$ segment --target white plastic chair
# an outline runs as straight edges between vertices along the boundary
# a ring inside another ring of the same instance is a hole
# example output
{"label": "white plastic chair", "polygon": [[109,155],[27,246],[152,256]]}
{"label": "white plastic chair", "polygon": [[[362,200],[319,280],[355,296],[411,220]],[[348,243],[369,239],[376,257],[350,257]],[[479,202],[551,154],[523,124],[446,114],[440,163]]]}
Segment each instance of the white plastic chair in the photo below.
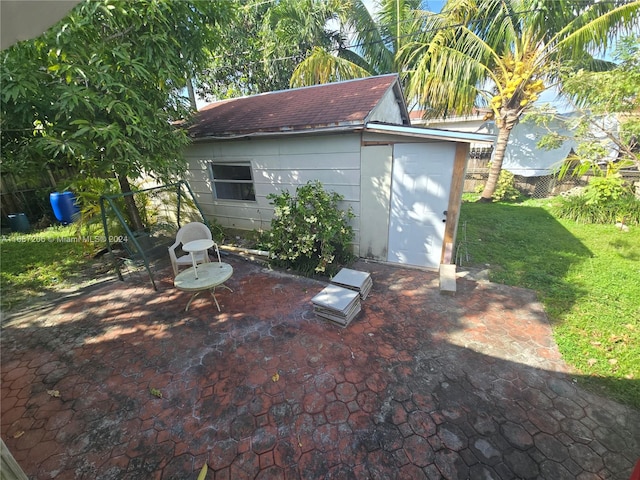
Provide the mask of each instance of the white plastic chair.
{"label": "white plastic chair", "polygon": [[[168,248],[170,258],[174,273],[176,276],[180,266],[192,266],[192,258],[190,253],[185,253],[179,256],[175,255],[177,247],[191,241],[205,239],[212,240],[212,235],[210,230],[205,224],[198,222],[191,222],[183,226],[177,231],[175,243]],[[195,260],[197,264],[210,262],[208,252],[198,252],[194,254]],[[220,259],[217,244],[213,243],[218,255],[218,262]]]}

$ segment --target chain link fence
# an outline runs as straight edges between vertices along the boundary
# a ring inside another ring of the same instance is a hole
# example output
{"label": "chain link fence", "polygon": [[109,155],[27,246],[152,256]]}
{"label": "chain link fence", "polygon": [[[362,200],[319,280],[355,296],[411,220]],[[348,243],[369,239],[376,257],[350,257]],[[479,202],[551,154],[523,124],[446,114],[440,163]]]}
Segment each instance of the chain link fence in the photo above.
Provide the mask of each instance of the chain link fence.
{"label": "chain link fence", "polygon": [[[583,187],[587,185],[589,180],[589,176],[573,177],[569,176],[560,180],[553,175],[535,176],[528,176],[514,175],[515,187],[524,195],[531,198],[542,199],[557,196],[576,187]],[[485,186],[489,173],[488,167],[486,168],[469,168],[466,173],[464,187],[464,193],[478,193]],[[640,194],[640,172],[636,171],[622,171],[622,176],[627,182],[634,187],[636,194]]]}
{"label": "chain link fence", "polygon": [[[561,180],[553,175],[534,176],[534,172],[540,169],[530,169],[531,175],[514,175],[515,187],[524,195],[531,198],[542,199],[557,196],[576,187],[583,187],[588,184],[590,175],[578,177],[568,176]],[[470,151],[464,186],[464,193],[480,193],[487,181],[489,173],[489,164],[493,151],[493,147],[473,147]],[[620,172],[624,180],[635,189],[636,195],[640,196],[640,172],[636,170],[624,170]],[[526,168],[521,170],[526,172]]]}
{"label": "chain link fence", "polygon": [[[538,199],[553,197],[569,190],[575,187],[584,187],[588,182],[588,177],[579,177],[581,178],[570,177],[566,178],[561,181],[552,175],[530,177],[526,176],[515,175],[514,178],[515,187],[525,196]],[[465,178],[464,193],[477,193],[483,189],[489,174],[488,169],[481,171],[467,171]]]}

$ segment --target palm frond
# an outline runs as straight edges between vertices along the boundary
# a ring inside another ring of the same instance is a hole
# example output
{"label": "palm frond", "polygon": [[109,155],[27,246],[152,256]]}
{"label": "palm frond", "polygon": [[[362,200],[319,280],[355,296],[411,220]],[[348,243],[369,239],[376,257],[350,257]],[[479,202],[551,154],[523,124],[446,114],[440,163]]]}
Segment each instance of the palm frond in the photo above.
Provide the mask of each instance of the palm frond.
{"label": "palm frond", "polygon": [[310,55],[296,67],[290,82],[291,87],[298,87],[335,82],[348,79],[363,78],[370,76],[369,72],[363,68],[343,58],[333,55],[325,50],[318,47],[315,47]]}
{"label": "palm frond", "polygon": [[640,0],[617,2],[613,9],[610,2],[596,2],[582,11],[570,22],[556,34],[551,43],[556,44],[555,51],[574,60],[584,60],[586,51],[593,53],[605,53],[612,39],[618,34],[626,32],[637,31],[640,19]]}
{"label": "palm frond", "polygon": [[407,87],[407,96],[411,98],[415,97],[421,105],[431,112],[431,116],[447,116],[451,114],[463,114],[472,110],[480,90],[481,80],[487,76],[487,69],[480,63],[470,58],[467,54],[449,46],[440,46],[437,50],[430,51],[430,55],[423,55],[413,70],[409,72],[409,79]]}
{"label": "palm frond", "polygon": [[384,34],[384,24],[376,21],[372,16],[362,0],[348,0],[344,5],[341,16],[341,19],[352,40],[350,49],[354,51],[370,65],[376,65],[376,71],[380,73],[389,73],[393,72],[394,62],[394,51],[392,46]]}
{"label": "palm frond", "polygon": [[340,49],[337,54],[339,57],[360,67],[371,75],[378,75],[387,73],[391,73],[383,70],[379,70],[375,64],[373,65],[369,64],[366,60],[355,52],[351,50],[345,49]]}
{"label": "palm frond", "polygon": [[451,20],[446,17],[431,18],[429,23],[436,33],[428,44],[417,42],[406,45],[402,52],[404,56],[405,65],[410,66],[408,73],[407,94],[408,98],[417,98],[419,103],[434,115],[446,116],[452,113],[461,114],[470,112],[476,105],[476,101],[488,79],[494,83],[498,83],[494,70],[504,70],[500,54],[479,36],[477,32],[463,26],[454,26],[454,28],[445,28]]}
{"label": "palm frond", "polygon": [[386,42],[394,51],[398,51],[401,44],[412,32],[411,20],[414,16],[414,12],[420,9],[421,5],[421,0],[380,0],[378,4],[379,8],[376,19],[382,34]]}

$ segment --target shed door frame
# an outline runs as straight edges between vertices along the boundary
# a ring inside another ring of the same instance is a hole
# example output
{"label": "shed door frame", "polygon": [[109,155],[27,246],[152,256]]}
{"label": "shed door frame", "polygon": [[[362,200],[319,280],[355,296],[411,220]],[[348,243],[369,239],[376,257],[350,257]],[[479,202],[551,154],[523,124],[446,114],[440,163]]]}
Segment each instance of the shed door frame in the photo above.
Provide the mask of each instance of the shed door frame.
{"label": "shed door frame", "polygon": [[391,197],[389,212],[388,252],[387,260],[390,262],[437,269],[440,263],[448,225],[447,221],[457,145],[447,142],[435,143],[403,143],[394,145],[392,166]]}

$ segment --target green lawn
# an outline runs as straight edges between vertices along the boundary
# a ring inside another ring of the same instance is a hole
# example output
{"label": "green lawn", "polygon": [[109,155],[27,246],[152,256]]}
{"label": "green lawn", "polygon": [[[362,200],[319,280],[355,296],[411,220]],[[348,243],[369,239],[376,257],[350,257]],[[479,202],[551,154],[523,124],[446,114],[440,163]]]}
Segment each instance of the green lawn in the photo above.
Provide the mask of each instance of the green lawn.
{"label": "green lawn", "polygon": [[94,243],[88,238],[78,237],[73,227],[53,227],[42,231],[28,234],[18,233],[3,235],[0,244],[0,307],[5,312],[44,298],[49,294],[71,287],[78,282],[87,280],[87,272],[92,262],[95,249],[104,245]]}
{"label": "green lawn", "polygon": [[608,395],[640,408],[640,228],[634,226],[627,233],[611,225],[586,225],[557,219],[549,211],[549,201],[528,201],[521,204],[498,204],[463,203],[458,239],[461,243],[458,251],[464,265],[489,267],[491,281],[537,290],[552,324],[555,339],[566,362],[579,370],[578,378],[594,388],[605,389]]}

